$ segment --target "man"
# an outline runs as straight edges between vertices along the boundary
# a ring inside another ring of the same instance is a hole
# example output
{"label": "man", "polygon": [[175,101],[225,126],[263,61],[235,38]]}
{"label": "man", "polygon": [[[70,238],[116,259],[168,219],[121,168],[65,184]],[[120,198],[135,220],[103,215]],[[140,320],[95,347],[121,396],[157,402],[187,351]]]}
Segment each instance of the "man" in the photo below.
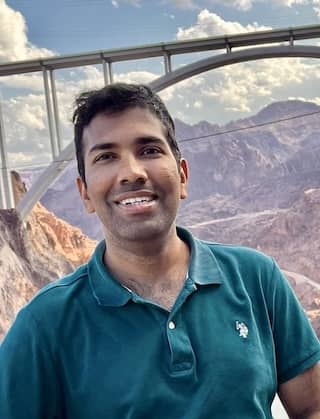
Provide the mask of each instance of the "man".
{"label": "man", "polygon": [[7,419],[49,419],[53,418],[86,419],[114,418],[119,419],[154,419],[271,418],[270,406],[277,391],[291,418],[320,419],[320,345],[303,311],[274,261],[268,257],[251,249],[209,243],[197,240],[186,230],[176,227],[175,220],[180,200],[187,196],[188,164],[181,156],[175,138],[173,121],[161,100],[147,86],[114,84],[97,91],[81,94],[74,115],[76,151],[79,171],[78,188],[88,213],[96,212],[102,224],[105,240],[99,244],[90,261],[68,276],[47,286],[19,313],[0,350],[0,417]]}

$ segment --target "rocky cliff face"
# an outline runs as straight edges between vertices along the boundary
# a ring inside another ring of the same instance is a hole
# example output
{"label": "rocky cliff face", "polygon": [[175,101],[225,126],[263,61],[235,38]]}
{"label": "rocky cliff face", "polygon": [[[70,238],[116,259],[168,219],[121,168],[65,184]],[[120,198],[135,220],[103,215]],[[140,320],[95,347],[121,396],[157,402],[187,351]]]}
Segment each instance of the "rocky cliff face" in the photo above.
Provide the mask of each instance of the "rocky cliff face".
{"label": "rocky cliff face", "polygon": [[[16,313],[34,294],[38,289],[50,281],[59,277],[71,271],[78,265],[85,262],[91,254],[96,243],[88,238],[78,229],[57,218],[40,204],[37,204],[32,213],[28,218],[26,222],[22,223],[15,210],[0,210],[0,265],[1,269],[0,284],[0,339],[11,323]],[[24,192],[23,186],[15,174],[15,197]]]}

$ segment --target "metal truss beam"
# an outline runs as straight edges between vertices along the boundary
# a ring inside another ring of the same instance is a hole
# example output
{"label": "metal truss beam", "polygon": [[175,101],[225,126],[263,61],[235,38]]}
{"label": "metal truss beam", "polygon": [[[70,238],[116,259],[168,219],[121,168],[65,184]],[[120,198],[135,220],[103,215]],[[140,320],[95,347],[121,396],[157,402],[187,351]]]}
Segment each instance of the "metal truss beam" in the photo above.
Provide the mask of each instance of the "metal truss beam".
{"label": "metal truss beam", "polygon": [[1,163],[0,178],[0,202],[1,208],[12,208],[15,206],[12,187],[12,183],[10,170],[8,169],[8,165],[7,160],[8,162],[4,130],[4,125],[2,115],[1,102],[0,105],[0,159]]}
{"label": "metal truss beam", "polygon": [[191,64],[184,66],[153,81],[148,85],[154,90],[159,91],[179,82],[186,79],[207,71],[220,67],[238,63],[263,59],[275,58],[292,57],[315,58],[320,58],[320,47],[299,45],[297,46],[292,46],[261,47],[246,49],[215,56],[200,60]]}

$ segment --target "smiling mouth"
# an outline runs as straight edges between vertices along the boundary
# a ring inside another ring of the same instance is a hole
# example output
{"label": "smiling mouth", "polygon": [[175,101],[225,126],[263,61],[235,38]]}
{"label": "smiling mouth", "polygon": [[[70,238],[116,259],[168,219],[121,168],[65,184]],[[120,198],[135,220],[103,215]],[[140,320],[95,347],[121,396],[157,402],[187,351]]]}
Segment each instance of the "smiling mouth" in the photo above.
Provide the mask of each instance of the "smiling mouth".
{"label": "smiling mouth", "polygon": [[144,196],[146,197],[140,196],[142,197],[137,197],[124,199],[116,203],[121,206],[128,207],[142,206],[148,204],[156,199],[154,196]]}

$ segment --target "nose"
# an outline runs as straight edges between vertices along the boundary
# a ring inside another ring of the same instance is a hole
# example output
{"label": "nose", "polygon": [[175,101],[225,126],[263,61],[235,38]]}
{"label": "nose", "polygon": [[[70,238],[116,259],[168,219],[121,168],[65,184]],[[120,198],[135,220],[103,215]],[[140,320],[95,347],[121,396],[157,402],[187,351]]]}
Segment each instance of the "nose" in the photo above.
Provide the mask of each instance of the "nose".
{"label": "nose", "polygon": [[141,183],[145,183],[147,179],[147,174],[143,162],[139,161],[135,156],[129,156],[122,159],[121,165],[119,168],[118,176],[120,184],[140,182]]}

